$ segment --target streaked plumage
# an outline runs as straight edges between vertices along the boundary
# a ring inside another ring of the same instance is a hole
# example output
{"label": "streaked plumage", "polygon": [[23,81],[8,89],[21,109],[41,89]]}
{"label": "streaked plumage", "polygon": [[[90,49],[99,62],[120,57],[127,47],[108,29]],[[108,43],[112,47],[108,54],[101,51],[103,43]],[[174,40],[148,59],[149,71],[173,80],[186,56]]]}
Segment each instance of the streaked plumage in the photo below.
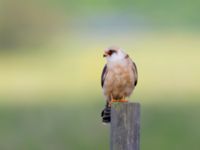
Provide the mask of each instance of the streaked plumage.
{"label": "streaked plumage", "polygon": [[135,64],[131,59],[123,50],[119,48],[114,48],[112,47],[105,50],[104,58],[105,56],[107,60],[107,64],[104,67],[101,78],[101,83],[103,90],[103,92],[107,102],[106,107],[103,111],[102,113],[103,121],[106,122],[110,122],[110,117],[108,114],[107,118],[109,119],[105,120],[105,111],[110,110],[110,105],[112,100],[121,100],[125,98],[130,96],[134,89],[137,84],[138,77],[136,65]]}

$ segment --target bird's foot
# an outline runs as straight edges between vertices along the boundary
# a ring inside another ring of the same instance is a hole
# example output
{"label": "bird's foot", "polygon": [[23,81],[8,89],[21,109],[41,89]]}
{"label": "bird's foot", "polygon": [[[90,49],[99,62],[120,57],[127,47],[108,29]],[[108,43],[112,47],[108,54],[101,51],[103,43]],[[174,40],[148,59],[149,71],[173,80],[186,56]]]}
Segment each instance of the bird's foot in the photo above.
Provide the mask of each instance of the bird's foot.
{"label": "bird's foot", "polygon": [[120,99],[122,100],[118,100],[118,102],[128,102],[128,100],[124,99]]}
{"label": "bird's foot", "polygon": [[125,99],[125,96],[123,96],[122,99],[119,100],[119,102],[127,102],[129,101]]}
{"label": "bird's foot", "polygon": [[121,100],[112,99],[111,102],[111,103],[118,102]]}
{"label": "bird's foot", "polygon": [[129,101],[125,99],[115,100],[117,99],[113,99],[109,102],[109,106],[113,105],[111,104],[116,102],[120,103],[123,102],[127,102]]}

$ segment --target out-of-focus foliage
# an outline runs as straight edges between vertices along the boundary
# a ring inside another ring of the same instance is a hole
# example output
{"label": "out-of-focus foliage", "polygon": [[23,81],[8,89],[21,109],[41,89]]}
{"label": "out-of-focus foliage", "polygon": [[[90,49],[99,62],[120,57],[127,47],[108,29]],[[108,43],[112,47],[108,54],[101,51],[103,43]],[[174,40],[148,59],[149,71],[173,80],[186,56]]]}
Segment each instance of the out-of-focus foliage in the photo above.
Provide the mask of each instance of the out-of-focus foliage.
{"label": "out-of-focus foliage", "polygon": [[[107,25],[110,26],[123,24],[122,22],[128,23],[132,28],[134,25],[152,28],[160,28],[162,27],[167,28],[172,27],[181,28],[190,27],[198,28],[200,24],[199,9],[200,2],[195,0],[189,1],[172,0],[166,1],[160,1],[156,0],[152,1],[129,1],[131,0],[123,1],[96,1],[98,0],[91,1],[87,0],[71,1],[65,1],[61,0],[57,1],[53,0],[49,1],[41,0],[43,1],[5,0],[1,0],[0,22],[0,50],[17,48],[41,46],[48,43],[58,32],[67,32],[75,30],[74,26],[78,26],[78,28],[84,28],[84,24],[88,21],[93,23],[99,19],[104,22],[110,19],[113,24]],[[110,16],[106,19],[101,20],[101,16]],[[117,19],[113,21],[112,18],[116,18]],[[92,20],[89,18],[94,17]]]}
{"label": "out-of-focus foliage", "polygon": [[42,45],[47,44],[47,40],[52,38],[50,37],[54,36],[59,31],[59,27],[61,27],[62,18],[62,14],[59,14],[59,11],[55,11],[55,9],[52,9],[48,7],[45,7],[33,1],[24,1],[20,0],[12,1],[14,0],[9,0],[7,1],[3,1],[1,5],[0,22],[0,50],[16,50],[20,48],[24,48],[37,47]]}
{"label": "out-of-focus foliage", "polygon": [[162,1],[155,0],[151,1],[112,0],[108,1],[86,0],[73,1],[69,0],[0,0],[0,134],[0,150],[52,150],[71,150],[88,149],[102,150],[109,149],[109,126],[103,126],[101,122],[100,113],[105,104],[100,83],[100,77],[105,61],[102,57],[103,49],[111,45],[116,45],[122,47],[138,65],[139,79],[138,84],[130,101],[139,101],[142,106],[141,150],[150,149],[167,150],[171,149],[184,150],[199,150],[200,125],[199,116],[199,106],[200,72],[199,68],[200,42],[199,27],[200,23],[199,12],[200,2],[195,0],[187,1],[174,0]]}

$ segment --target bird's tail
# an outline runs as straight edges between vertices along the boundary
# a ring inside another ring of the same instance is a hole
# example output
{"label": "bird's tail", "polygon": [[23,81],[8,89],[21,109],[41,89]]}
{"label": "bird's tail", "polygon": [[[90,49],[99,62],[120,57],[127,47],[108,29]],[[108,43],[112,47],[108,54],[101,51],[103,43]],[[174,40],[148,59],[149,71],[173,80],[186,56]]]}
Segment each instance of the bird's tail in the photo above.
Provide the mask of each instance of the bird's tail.
{"label": "bird's tail", "polygon": [[101,114],[103,124],[104,123],[110,123],[111,119],[111,108],[108,104],[108,102],[105,107],[102,111]]}

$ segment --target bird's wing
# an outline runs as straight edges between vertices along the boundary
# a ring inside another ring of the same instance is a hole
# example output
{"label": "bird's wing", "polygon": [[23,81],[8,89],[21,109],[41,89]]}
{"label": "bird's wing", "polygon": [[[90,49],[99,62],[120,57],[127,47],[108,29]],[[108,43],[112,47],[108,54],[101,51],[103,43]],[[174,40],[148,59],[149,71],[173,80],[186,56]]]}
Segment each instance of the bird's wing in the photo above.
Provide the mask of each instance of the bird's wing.
{"label": "bird's wing", "polygon": [[102,72],[101,77],[101,86],[103,87],[105,79],[107,72],[107,65],[105,65]]}
{"label": "bird's wing", "polygon": [[134,75],[135,80],[133,81],[135,81],[134,85],[136,86],[138,81],[138,73],[136,65],[132,60],[133,67],[132,68]]}

